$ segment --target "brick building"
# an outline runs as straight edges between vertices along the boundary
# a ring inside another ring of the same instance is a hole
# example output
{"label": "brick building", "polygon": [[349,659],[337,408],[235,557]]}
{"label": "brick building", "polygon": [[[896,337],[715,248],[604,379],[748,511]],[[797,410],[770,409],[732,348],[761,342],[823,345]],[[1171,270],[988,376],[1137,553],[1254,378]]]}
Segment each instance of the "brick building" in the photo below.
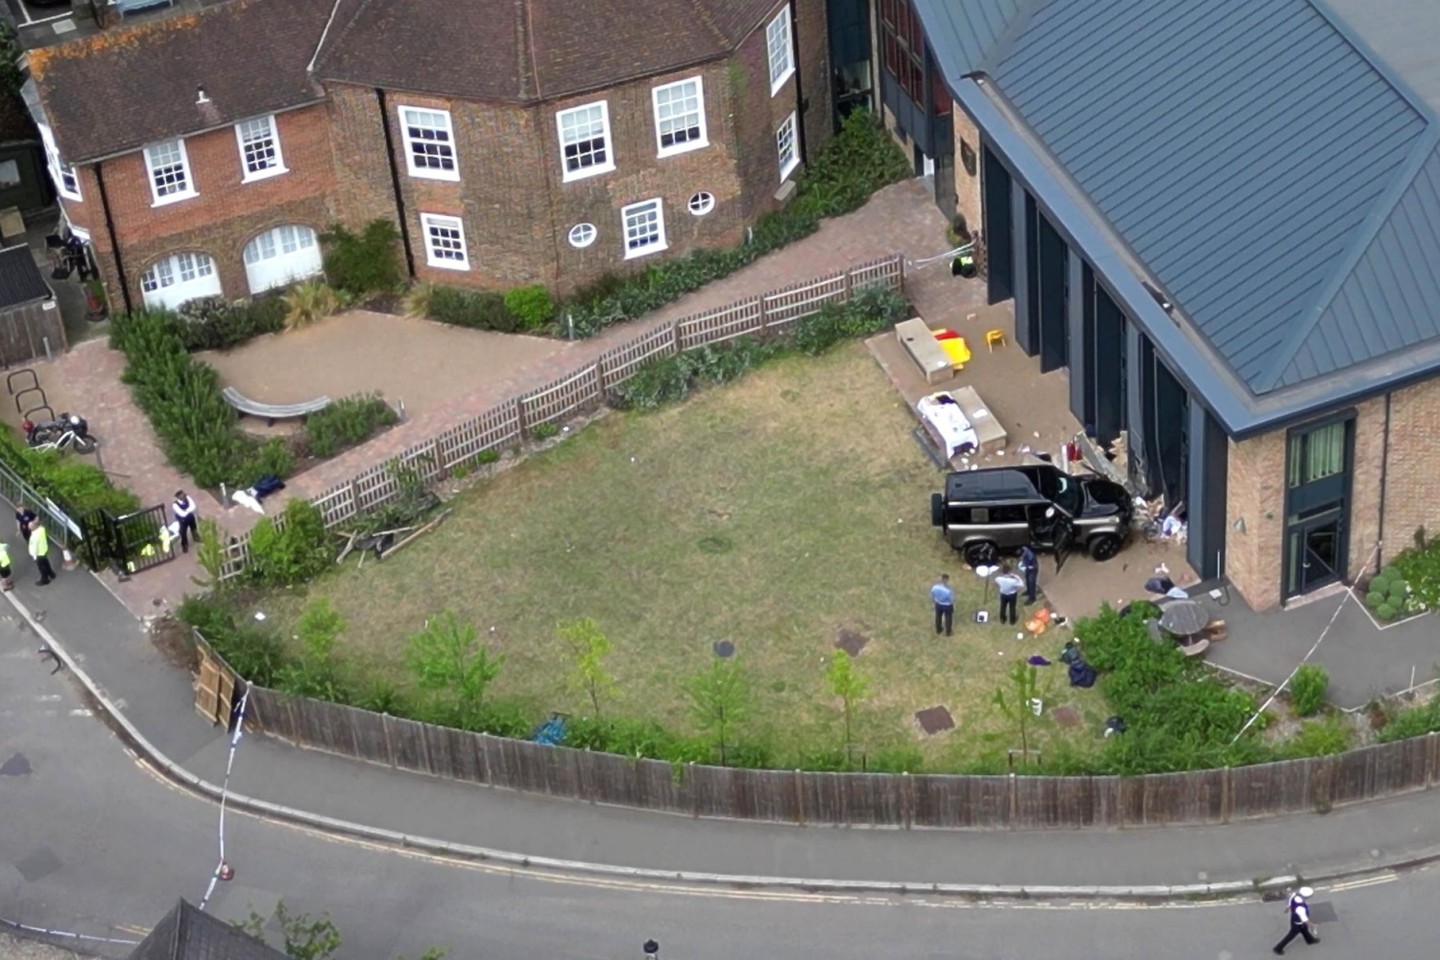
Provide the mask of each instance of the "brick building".
{"label": "brick building", "polygon": [[540,282],[562,290],[664,256],[740,240],[745,226],[786,200],[805,155],[833,132],[825,0],[594,0],[583,5],[550,0],[181,0],[178,10],[129,21],[29,53],[34,102],[68,225],[91,246],[103,277],[127,303],[177,304],[200,294],[254,294],[320,271],[319,232],[336,222],[355,228],[380,217],[396,223],[412,277],[488,289]]}
{"label": "brick building", "polygon": [[[1092,0],[877,0],[873,9],[881,102],[893,129],[914,143],[914,128],[928,126],[931,146],[957,157],[949,183],[937,185],[937,200],[979,232],[990,300],[1014,302],[1014,340],[1046,369],[1066,372],[1073,414],[1102,442],[1126,438],[1129,477],[1137,490],[1187,508],[1189,562],[1206,578],[1225,576],[1258,609],[1275,607],[1372,571],[1440,523],[1440,510],[1426,492],[1440,462],[1432,437],[1440,423],[1440,119],[1440,74],[1428,38],[1440,31],[1440,9],[1430,0],[1391,0],[1381,18],[1363,0],[1217,0],[1201,5],[1173,0],[1116,0],[1098,17]],[[953,99],[948,114],[937,110],[940,86]]]}

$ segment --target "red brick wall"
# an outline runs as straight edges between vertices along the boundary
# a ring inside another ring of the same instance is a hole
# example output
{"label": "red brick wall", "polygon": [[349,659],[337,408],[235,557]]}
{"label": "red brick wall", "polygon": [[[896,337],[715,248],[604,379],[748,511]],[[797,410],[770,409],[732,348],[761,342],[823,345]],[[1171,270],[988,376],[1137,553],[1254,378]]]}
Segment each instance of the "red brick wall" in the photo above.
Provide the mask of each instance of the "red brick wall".
{"label": "red brick wall", "polygon": [[[183,250],[204,251],[214,259],[226,297],[248,296],[242,248],[259,232],[281,224],[303,224],[320,232],[328,227],[334,216],[330,200],[335,194],[335,166],[331,154],[329,122],[324,107],[318,105],[275,115],[283,162],[289,172],[250,183],[242,183],[241,158],[232,126],[185,139],[185,149],[197,197],[159,206],[153,204],[143,152],[134,152],[97,164],[104,178],[110,211],[134,302],[140,304],[140,275],[159,257]],[[114,261],[100,203],[95,169],[82,170],[84,204],[67,208],[74,224],[89,229],[113,299],[116,295]]]}
{"label": "red brick wall", "polygon": [[833,84],[829,54],[829,38],[826,5],[826,0],[795,0],[794,22],[799,50],[798,70],[801,76],[803,97],[802,114],[808,156],[813,156],[831,136],[833,131]]}

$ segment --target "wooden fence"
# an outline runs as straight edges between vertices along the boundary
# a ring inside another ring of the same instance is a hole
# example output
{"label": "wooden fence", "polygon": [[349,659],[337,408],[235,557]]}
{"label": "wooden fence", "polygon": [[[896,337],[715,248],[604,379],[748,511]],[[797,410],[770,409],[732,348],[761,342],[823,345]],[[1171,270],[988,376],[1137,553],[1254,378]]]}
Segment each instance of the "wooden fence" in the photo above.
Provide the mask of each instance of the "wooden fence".
{"label": "wooden fence", "polygon": [[246,727],[301,746],[406,771],[549,796],[693,816],[801,824],[923,828],[1018,829],[1214,824],[1309,812],[1426,789],[1436,784],[1440,736],[1434,735],[1354,750],[1340,755],[1233,768],[1125,777],[972,776],[846,773],[740,769],[664,762],[532,743],[431,725],[251,686]]}
{"label": "wooden fence", "polygon": [[[606,352],[580,368],[566,372],[550,384],[510,399],[413,447],[393,459],[375,465],[313,499],[329,528],[387,502],[400,492],[406,471],[430,483],[455,468],[472,462],[484,451],[511,448],[544,424],[561,422],[602,405],[608,389],[628,379],[647,361],[741,336],[782,333],[799,318],[818,312],[826,304],[847,302],[855,291],[877,286],[892,290],[904,289],[904,256],[894,255],[758,296],[668,322]],[[239,575],[250,561],[248,533],[230,545],[221,579]]]}

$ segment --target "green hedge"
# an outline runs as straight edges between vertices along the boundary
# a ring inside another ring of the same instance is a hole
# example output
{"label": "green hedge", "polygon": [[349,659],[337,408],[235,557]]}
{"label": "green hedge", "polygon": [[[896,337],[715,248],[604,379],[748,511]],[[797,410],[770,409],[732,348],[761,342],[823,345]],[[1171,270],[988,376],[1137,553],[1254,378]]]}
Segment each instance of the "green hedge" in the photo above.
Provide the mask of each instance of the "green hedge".
{"label": "green hedge", "polygon": [[858,210],[877,189],[911,176],[911,166],[887,132],[870,114],[858,110],[846,119],[840,132],[815,153],[798,179],[795,198],[783,209],[765,216],[754,227],[749,242],[733,249],[696,251],[686,257],[657,263],[637,274],[625,277],[607,276],[577,292],[559,307],[557,321],[560,333],[579,337],[591,337],[613,324],[641,316],[752,263],[765,254],[814,233],[822,218]]}
{"label": "green hedge", "polygon": [[398,422],[398,413],[377,393],[351,395],[332,402],[328,407],[309,416],[305,425],[305,438],[311,455],[321,458],[331,457],[343,450],[361,444],[379,431]]}
{"label": "green hedge", "polygon": [[171,464],[194,479],[202,487],[215,488],[224,483],[233,486],[247,486],[263,475],[287,476],[293,469],[293,457],[279,438],[262,442],[240,430],[235,412],[224,400],[216,371],[188,354],[179,318],[171,312],[143,310],[117,316],[112,324],[111,345],[125,354],[127,363],[122,380],[131,386],[134,399],[150,421]]}
{"label": "green hedge", "polygon": [[7,429],[0,432],[0,460],[40,494],[52,500],[78,522],[80,518],[94,510],[103,508],[118,516],[139,510],[140,503],[137,497],[128,490],[114,486],[101,469],[70,454],[53,451],[34,451]]}
{"label": "green hedge", "polygon": [[229,301],[219,296],[196,298],[181,305],[175,313],[182,322],[177,328],[185,350],[192,351],[229,349],[260,335],[282,331],[284,325],[286,308],[278,292],[263,295],[251,300]]}

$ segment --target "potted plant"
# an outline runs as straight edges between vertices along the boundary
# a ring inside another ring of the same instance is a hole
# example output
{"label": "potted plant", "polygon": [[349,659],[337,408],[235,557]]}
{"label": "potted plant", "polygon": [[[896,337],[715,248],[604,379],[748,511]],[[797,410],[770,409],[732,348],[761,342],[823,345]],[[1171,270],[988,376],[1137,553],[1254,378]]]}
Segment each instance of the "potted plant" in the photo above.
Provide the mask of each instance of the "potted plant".
{"label": "potted plant", "polygon": [[86,310],[87,321],[100,322],[108,319],[108,301],[103,283],[98,279],[90,279],[85,286]]}

